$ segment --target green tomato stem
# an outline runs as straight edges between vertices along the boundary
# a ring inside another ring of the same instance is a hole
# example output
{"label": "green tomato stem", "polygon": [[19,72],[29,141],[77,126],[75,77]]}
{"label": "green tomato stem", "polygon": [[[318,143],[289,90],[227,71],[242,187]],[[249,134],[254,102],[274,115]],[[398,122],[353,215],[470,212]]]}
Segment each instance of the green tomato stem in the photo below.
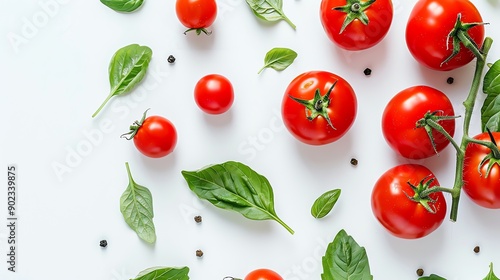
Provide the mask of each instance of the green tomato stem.
{"label": "green tomato stem", "polygon": [[500,159],[500,152],[497,146],[492,142],[488,141],[484,141],[469,137],[468,138],[468,142],[477,144],[482,145],[490,149],[495,159]]}
{"label": "green tomato stem", "polygon": [[100,106],[97,110],[92,116],[93,119],[101,110],[114,95],[114,94],[115,93],[111,92]]}
{"label": "green tomato stem", "polygon": [[452,144],[455,148],[458,154],[462,153],[462,151],[460,147],[450,134],[446,131],[443,127],[433,120],[429,119],[427,122],[431,127],[439,132],[445,136]]}

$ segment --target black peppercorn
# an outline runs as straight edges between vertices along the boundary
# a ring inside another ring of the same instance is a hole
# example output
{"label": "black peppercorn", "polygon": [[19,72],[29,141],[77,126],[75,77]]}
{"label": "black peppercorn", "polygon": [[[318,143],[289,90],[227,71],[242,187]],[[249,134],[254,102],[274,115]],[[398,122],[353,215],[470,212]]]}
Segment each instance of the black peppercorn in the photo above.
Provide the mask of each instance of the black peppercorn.
{"label": "black peppercorn", "polygon": [[416,274],[419,276],[423,276],[424,272],[425,271],[421,268],[419,268],[418,270],[417,268]]}
{"label": "black peppercorn", "polygon": [[198,215],[199,216],[195,216],[194,219],[196,223],[201,223],[202,221],[202,217]]}
{"label": "black peppercorn", "polygon": [[350,161],[351,165],[356,166],[358,165],[358,160],[354,158],[353,157]]}
{"label": "black peppercorn", "polygon": [[202,257],[203,255],[203,251],[198,249],[197,251],[196,249],[196,256],[198,257]]}
{"label": "black peppercorn", "polygon": [[453,84],[454,80],[454,78],[452,77],[448,77],[447,80],[448,85],[449,84]]}
{"label": "black peppercorn", "polygon": [[372,71],[370,68],[366,68],[363,73],[367,76],[371,75]]}
{"label": "black peppercorn", "polygon": [[107,245],[107,241],[105,240],[101,240],[100,243],[100,247],[101,247],[105,248]]}
{"label": "black peppercorn", "polygon": [[473,250],[475,253],[479,253],[480,251],[480,247],[479,246],[475,246]]}
{"label": "black peppercorn", "polygon": [[175,58],[173,55],[169,55],[169,58],[168,56],[167,60],[169,63],[174,63],[176,59]]}

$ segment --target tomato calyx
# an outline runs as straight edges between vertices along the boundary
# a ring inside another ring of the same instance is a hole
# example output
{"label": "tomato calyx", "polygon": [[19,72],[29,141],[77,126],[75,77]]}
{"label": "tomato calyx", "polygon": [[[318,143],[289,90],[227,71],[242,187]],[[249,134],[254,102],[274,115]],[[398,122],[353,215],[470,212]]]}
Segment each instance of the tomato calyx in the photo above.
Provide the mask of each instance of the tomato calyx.
{"label": "tomato calyx", "polygon": [[484,25],[488,23],[463,23],[461,19],[461,13],[457,13],[457,18],[455,24],[453,28],[448,35],[446,44],[448,49],[451,39],[452,43],[452,54],[446,58],[443,62],[441,62],[440,66],[448,62],[460,52],[460,44],[462,44],[472,52],[476,57],[480,59],[484,59],[484,55],[477,43],[470,37],[468,33],[469,29],[479,25]]}
{"label": "tomato calyx", "polygon": [[357,19],[366,26],[369,22],[369,19],[365,12],[365,10],[369,8],[376,0],[371,0],[364,2],[357,0],[347,0],[347,4],[343,6],[335,7],[332,9],[346,13],[346,16],[339,33],[340,35],[348,25],[356,19]]}
{"label": "tomato calyx", "polygon": [[436,214],[436,209],[432,204],[437,201],[433,199],[428,195],[438,188],[429,186],[435,181],[434,177],[430,178],[432,175],[428,175],[421,180],[416,186],[408,181],[407,183],[411,188],[414,192],[414,195],[412,196],[404,192],[408,199],[415,202],[421,204],[429,213]]}
{"label": "tomato calyx", "polygon": [[232,276],[226,276],[228,277],[224,277],[223,280],[243,280],[243,279],[231,277]]}
{"label": "tomato calyx", "polygon": [[[487,164],[488,164],[485,176],[487,179],[492,169],[495,164],[496,164],[500,166],[500,152],[498,148],[496,149],[491,149],[490,153],[484,157],[478,166],[478,171],[482,177],[481,169]],[[487,129],[487,131],[490,137],[491,142],[492,142],[494,147],[497,147],[496,139],[495,141],[494,137],[489,129]]]}
{"label": "tomato calyx", "polygon": [[187,35],[188,32],[195,31],[196,33],[196,35],[200,35],[202,32],[207,35],[211,35],[212,33],[212,31],[209,31],[205,28],[191,28],[187,29],[184,33],[184,35]]}
{"label": "tomato calyx", "polygon": [[328,108],[330,104],[330,96],[333,89],[337,82],[336,80],[330,88],[327,93],[322,97],[319,89],[316,89],[315,93],[314,98],[309,100],[301,99],[288,95],[291,99],[305,106],[306,110],[306,115],[307,119],[311,121],[320,116],[324,118],[327,121],[328,125],[334,129],[337,129],[333,125],[330,119],[328,112]]}
{"label": "tomato calyx", "polygon": [[148,108],[143,114],[143,115],[140,121],[137,120],[133,122],[133,124],[129,127],[130,131],[121,135],[120,137],[129,140],[133,139],[134,137],[137,133],[139,129],[145,121],[147,112],[150,109]]}
{"label": "tomato calyx", "polygon": [[449,116],[437,115],[444,112],[441,110],[435,110],[437,111],[429,112],[425,113],[424,117],[416,122],[416,128],[424,128],[428,136],[432,146],[436,154],[438,154],[437,147],[432,133],[433,129],[437,130],[441,133],[448,139],[457,147],[453,140],[452,136],[447,132],[443,128],[439,123],[440,121],[445,120],[450,120],[455,119],[461,116]]}

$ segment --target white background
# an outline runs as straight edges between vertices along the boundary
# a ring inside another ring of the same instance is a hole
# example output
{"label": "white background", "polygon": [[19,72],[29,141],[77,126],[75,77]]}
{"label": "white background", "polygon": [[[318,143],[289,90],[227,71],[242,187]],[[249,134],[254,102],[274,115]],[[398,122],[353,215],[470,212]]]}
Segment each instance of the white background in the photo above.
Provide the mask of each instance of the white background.
{"label": "white background", "polygon": [[[378,177],[389,168],[408,161],[395,155],[383,138],[380,127],[381,114],[390,97],[410,85],[425,84],[444,91],[454,103],[457,114],[463,114],[462,102],[467,95],[475,64],[447,73],[428,70],[418,65],[407,50],[404,39],[404,28],[414,1],[394,0],[394,20],[387,37],[376,47],[360,52],[342,51],[329,41],[320,23],[318,0],[287,0],[283,10],[298,27],[295,31],[283,21],[272,24],[261,23],[242,0],[218,0],[219,12],[210,36],[183,35],[184,28],[176,18],[174,1],[148,0],[141,9],[131,14],[118,14],[97,1],[55,0],[25,1],[1,0],[0,20],[1,90],[0,112],[2,121],[0,169],[13,163],[18,165],[18,273],[7,272],[6,253],[8,232],[6,226],[0,226],[0,279],[74,279],[119,280],[132,278],[143,269],[154,266],[190,266],[190,279],[217,280],[229,275],[242,278],[253,269],[267,267],[279,272],[286,280],[321,279],[321,257],[337,232],[343,228],[367,251],[374,279],[416,279],[416,268],[452,279],[483,279],[493,261],[500,275],[500,212],[474,206],[466,196],[462,196],[457,223],[447,221],[430,236],[417,240],[403,240],[389,235],[375,220],[370,207],[371,189]],[[358,116],[351,130],[338,142],[318,147],[305,145],[296,140],[284,129],[279,111],[285,88],[296,75],[309,70],[326,70],[342,76],[355,88],[358,99]],[[277,214],[296,232],[293,236],[274,221],[249,221],[239,214],[222,210],[198,199],[189,189],[180,172],[229,160],[243,162],[268,178],[274,189]],[[90,117],[109,92],[108,63],[115,50],[132,43],[150,46],[153,51],[153,58],[146,79],[132,94],[113,98],[95,119]],[[130,142],[119,137],[148,107],[150,115],[161,115],[171,120],[178,130],[178,144],[173,154],[159,160],[143,157]],[[134,179],[153,193],[157,242],[152,246],[142,242],[124,221],[119,210],[119,199],[128,184],[125,162],[129,162]],[[199,78],[213,72],[229,77],[235,89],[235,103],[228,113],[216,116],[207,115],[197,108],[193,98],[193,88]],[[266,52],[274,47],[289,47],[299,53],[296,61],[282,73],[268,69],[257,75]],[[443,186],[451,186],[454,176],[454,151],[450,145],[440,156],[417,162],[432,169]],[[343,189],[339,202],[327,217],[318,221],[310,215],[310,207],[317,196],[333,188]],[[484,17],[487,35],[500,40],[498,31],[500,4],[498,0],[473,1]],[[0,212],[6,225],[6,188],[0,188]],[[500,49],[495,41],[488,62],[500,58]],[[479,115],[473,117],[471,135],[479,132]],[[165,59],[171,54],[177,58],[175,64],[168,64]],[[374,70],[369,78],[362,73],[367,66]],[[457,124],[456,140],[461,136],[461,118]],[[108,248],[98,247],[101,239],[109,240]],[[65,173],[56,173],[54,166],[66,166]],[[192,218],[200,214],[204,221],[197,225]],[[357,167],[350,166],[352,156],[360,160]],[[197,249],[205,251],[202,259],[194,256]],[[452,85],[445,83],[449,75],[456,79]],[[472,252],[476,244],[482,248],[479,254]],[[13,37],[24,39],[13,44]],[[475,112],[483,101],[481,95]]]}

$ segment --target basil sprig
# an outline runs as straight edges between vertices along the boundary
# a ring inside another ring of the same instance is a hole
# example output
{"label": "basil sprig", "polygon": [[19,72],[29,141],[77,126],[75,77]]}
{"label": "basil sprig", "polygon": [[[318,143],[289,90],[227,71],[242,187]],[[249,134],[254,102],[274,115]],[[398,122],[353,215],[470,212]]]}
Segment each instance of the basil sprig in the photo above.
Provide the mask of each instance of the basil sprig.
{"label": "basil sprig", "polygon": [[283,0],[246,0],[247,3],[252,10],[255,16],[265,21],[273,22],[280,20],[285,20],[294,30],[296,27],[287,16],[283,13]]}
{"label": "basil sprig", "polygon": [[288,48],[274,48],[267,52],[264,61],[264,65],[258,72],[259,75],[265,68],[272,68],[278,71],[284,70],[293,63],[298,54],[295,51]]}
{"label": "basil sprig", "polygon": [[335,190],[331,190],[324,193],[316,199],[311,208],[311,215],[316,218],[322,218],[326,216],[333,208],[336,203],[340,197],[341,191],[340,189],[333,189]]}
{"label": "basil sprig", "polygon": [[372,280],[373,278],[370,272],[369,263],[365,248],[358,245],[355,240],[342,229],[338,232],[333,241],[328,246],[325,254],[322,258],[323,273],[321,275],[321,280],[346,280],[350,279],[363,280]]}
{"label": "basil sprig", "polygon": [[126,167],[129,180],[128,186],[120,198],[120,210],[126,222],[137,234],[141,239],[149,243],[154,243],[156,239],[155,227],[153,221],[154,214],[153,209],[153,201],[151,193],[147,188],[137,184],[133,179],[130,170],[128,162],[126,162]]}
{"label": "basil sprig", "polygon": [[142,6],[144,0],[100,0],[102,4],[103,4],[112,9],[118,12],[123,12],[128,13],[132,12],[136,10]]}
{"label": "basil sprig", "polygon": [[281,220],[277,215],[274,208],[274,196],[272,187],[267,179],[242,163],[232,161],[224,162],[226,163],[211,165],[196,171],[183,171],[181,172],[187,182],[190,189],[201,199],[205,199],[215,206],[222,209],[235,211],[252,220],[275,220],[284,227],[292,234],[295,232]]}
{"label": "basil sprig", "polygon": [[146,74],[150,62],[152,58],[152,51],[149,47],[136,44],[132,44],[121,48],[114,54],[109,65],[109,78],[111,90],[106,99],[92,116],[95,117],[112,97],[130,92],[136,85],[140,83]]}
{"label": "basil sprig", "polygon": [[493,132],[500,132],[500,60],[498,60],[490,68],[485,75],[483,85],[483,91],[487,96],[485,100],[481,109],[481,113],[482,131],[486,133],[487,129]]}
{"label": "basil sprig", "polygon": [[189,271],[188,267],[175,268],[171,267],[153,267],[142,271],[136,277],[130,280],[174,280],[172,279],[179,280],[190,280],[188,275]]}

